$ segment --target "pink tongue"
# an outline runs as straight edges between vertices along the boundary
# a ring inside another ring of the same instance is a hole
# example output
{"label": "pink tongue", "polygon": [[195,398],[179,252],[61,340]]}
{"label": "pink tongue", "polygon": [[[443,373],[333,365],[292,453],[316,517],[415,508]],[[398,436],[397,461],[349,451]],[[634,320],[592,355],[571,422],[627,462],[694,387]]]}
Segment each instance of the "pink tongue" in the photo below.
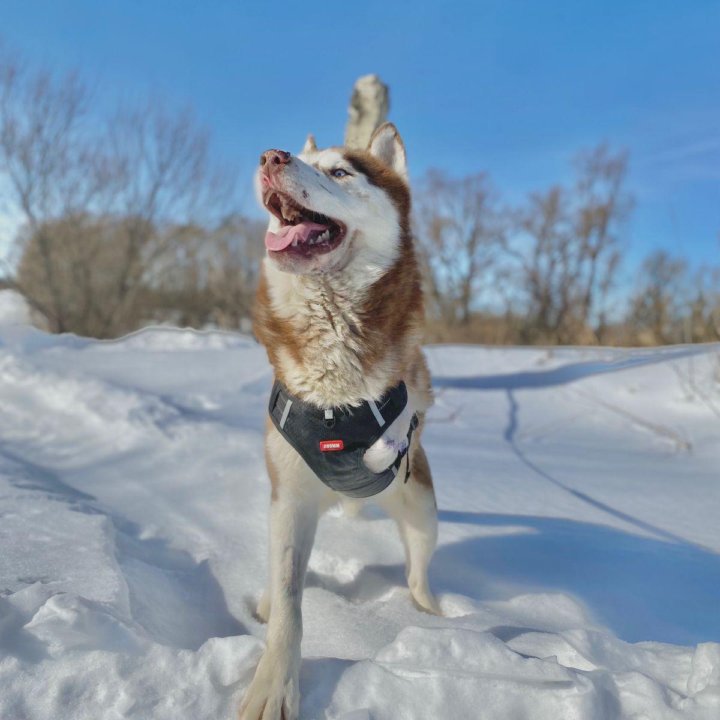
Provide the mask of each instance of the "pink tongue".
{"label": "pink tongue", "polygon": [[300,243],[306,242],[314,231],[324,232],[328,226],[306,221],[304,221],[296,225],[284,226],[276,233],[268,231],[265,237],[265,244],[267,248],[272,251],[279,251],[283,250],[289,246],[296,240]]}

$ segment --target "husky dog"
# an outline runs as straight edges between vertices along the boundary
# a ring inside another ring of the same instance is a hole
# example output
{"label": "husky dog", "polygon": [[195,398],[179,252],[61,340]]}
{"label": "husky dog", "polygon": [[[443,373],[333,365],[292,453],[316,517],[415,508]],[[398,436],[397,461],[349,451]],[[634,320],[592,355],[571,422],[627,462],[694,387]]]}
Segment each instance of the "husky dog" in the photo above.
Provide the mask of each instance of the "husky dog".
{"label": "husky dog", "polygon": [[[404,145],[394,125],[387,123],[376,130],[366,151],[337,147],[319,150],[311,135],[298,157],[279,149],[263,152],[256,177],[257,191],[270,216],[265,242],[267,250],[255,304],[254,332],[265,347],[277,381],[295,403],[332,417],[333,410],[374,406],[393,388],[407,387],[407,403],[360,458],[372,473],[381,473],[400,460],[395,480],[372,498],[396,520],[405,549],[407,577],[412,598],[420,609],[439,614],[439,607],[428,586],[427,569],[437,538],[437,511],[429,464],[420,443],[424,414],[433,401],[428,369],[420,348],[423,319],[421,280],[410,229],[410,195]],[[240,709],[240,720],[296,720],[299,710],[299,679],[302,627],[301,604],[305,575],[319,516],[340,500],[352,511],[359,500],[350,499],[328,487],[281,432],[278,420],[267,422],[265,445],[266,465],[271,484],[269,582],[256,613],[268,625],[266,647]]]}

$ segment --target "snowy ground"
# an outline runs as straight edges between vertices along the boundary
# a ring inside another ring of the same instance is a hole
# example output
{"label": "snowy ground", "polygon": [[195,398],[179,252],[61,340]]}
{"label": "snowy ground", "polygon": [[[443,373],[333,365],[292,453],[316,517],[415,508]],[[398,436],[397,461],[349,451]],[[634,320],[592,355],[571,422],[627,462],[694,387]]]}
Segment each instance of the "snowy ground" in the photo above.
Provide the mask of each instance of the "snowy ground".
{"label": "snowy ground", "polygon": [[[353,720],[559,719],[720,718],[720,346],[645,351],[501,349],[439,346],[428,350],[437,396],[425,435],[438,493],[442,528],[430,575],[445,616],[434,618],[414,610],[404,584],[401,548],[391,522],[372,509],[352,521],[333,511],[320,524],[306,589],[302,717]],[[270,376],[263,350],[241,335],[151,329],[114,343],[100,343],[7,326],[0,333],[0,720],[230,720],[261,652],[264,629],[251,614],[264,582],[269,491],[262,460],[262,429]]]}
{"label": "snowy ground", "polygon": [[0,327],[6,325],[27,324],[31,323],[30,310],[25,300],[22,295],[15,291],[7,289],[0,289]]}

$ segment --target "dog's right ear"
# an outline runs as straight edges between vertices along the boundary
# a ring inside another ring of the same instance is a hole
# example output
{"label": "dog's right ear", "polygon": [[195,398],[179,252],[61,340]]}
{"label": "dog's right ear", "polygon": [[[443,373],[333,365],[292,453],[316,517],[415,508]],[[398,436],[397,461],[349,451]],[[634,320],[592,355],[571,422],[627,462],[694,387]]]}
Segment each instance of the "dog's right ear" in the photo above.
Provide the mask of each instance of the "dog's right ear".
{"label": "dog's right ear", "polygon": [[386,165],[393,169],[397,173],[406,181],[408,180],[408,174],[405,147],[397,128],[392,123],[386,122],[376,129],[371,138],[368,147],[368,152]]}
{"label": "dog's right ear", "polygon": [[316,152],[318,150],[314,136],[311,132],[307,137],[306,141],[300,154],[306,154]]}

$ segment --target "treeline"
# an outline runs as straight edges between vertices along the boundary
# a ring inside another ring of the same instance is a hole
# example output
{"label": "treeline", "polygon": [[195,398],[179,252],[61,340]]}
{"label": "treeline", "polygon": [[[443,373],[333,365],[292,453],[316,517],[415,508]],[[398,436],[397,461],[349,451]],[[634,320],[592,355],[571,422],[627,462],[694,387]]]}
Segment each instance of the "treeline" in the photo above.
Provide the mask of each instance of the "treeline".
{"label": "treeline", "polygon": [[0,283],[23,294],[39,326],[50,330],[110,339],[150,323],[166,322],[192,326],[246,327],[263,244],[261,223],[234,213],[234,177],[211,158],[208,134],[188,111],[173,112],[158,102],[122,104],[102,115],[89,89],[75,73],[61,77],[28,66],[7,54],[0,56],[0,205],[21,228],[10,242],[11,251],[0,263]]}
{"label": "treeline", "polygon": [[433,341],[460,341],[499,344],[575,344],[650,345],[720,340],[720,264],[691,271],[688,260],[661,250],[652,252],[631,277],[624,266],[626,224],[634,203],[626,187],[628,154],[602,145],[575,158],[573,181],[532,194],[516,206],[505,206],[486,173],[455,179],[439,171],[430,171],[415,191],[415,231],[424,260],[429,312],[429,338]]}
{"label": "treeline", "polygon": [[[77,75],[59,76],[27,66],[8,54],[0,55],[0,199],[2,210],[18,221],[19,230],[10,241],[11,252],[0,263],[0,287],[14,288],[26,298],[38,325],[50,330],[110,339],[151,323],[247,329],[263,248],[263,223],[236,212],[235,178],[212,158],[208,134],[189,111],[173,112],[157,102],[122,105],[101,115],[90,91]],[[532,194],[516,207],[507,206],[485,173],[457,179],[431,170],[415,187],[414,229],[423,262],[428,302],[428,340],[516,344],[650,344],[720,340],[720,269],[711,267],[692,275],[685,260],[659,251],[645,260],[631,294],[621,280],[624,229],[633,204],[626,187],[627,155],[602,146],[578,156],[573,182]]]}

